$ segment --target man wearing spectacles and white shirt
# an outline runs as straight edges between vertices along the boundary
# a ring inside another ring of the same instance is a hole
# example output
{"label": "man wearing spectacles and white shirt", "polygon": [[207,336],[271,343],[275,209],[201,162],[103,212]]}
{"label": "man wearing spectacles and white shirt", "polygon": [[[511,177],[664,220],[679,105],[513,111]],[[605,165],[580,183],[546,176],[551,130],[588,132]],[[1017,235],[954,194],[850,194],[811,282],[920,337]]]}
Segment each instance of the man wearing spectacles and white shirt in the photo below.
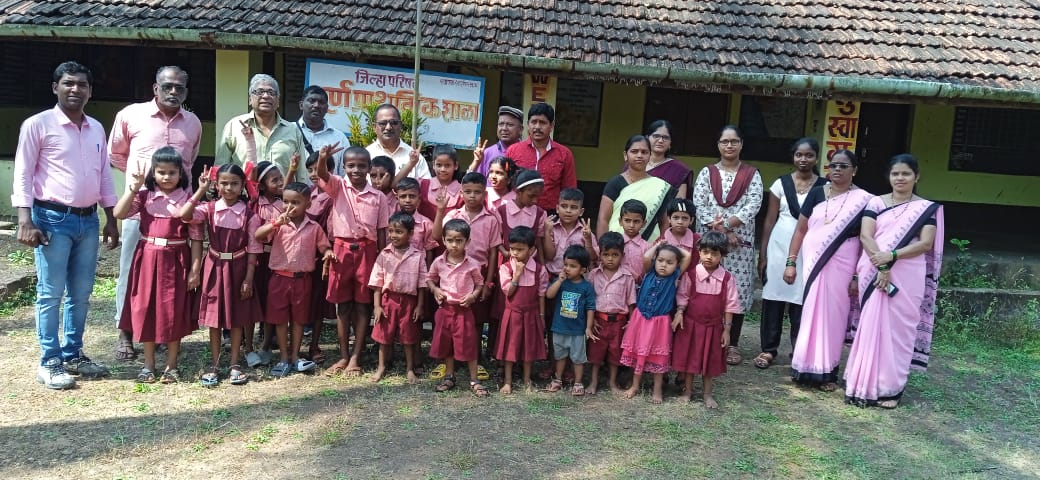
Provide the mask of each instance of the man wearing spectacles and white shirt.
{"label": "man wearing spectacles and white shirt", "polygon": [[299,154],[301,164],[297,171],[295,180],[286,178],[287,183],[293,181],[309,184],[309,175],[303,166],[308,154],[305,148],[303,134],[295,124],[282,118],[278,113],[280,102],[280,92],[278,83],[271,75],[257,74],[251,78],[248,99],[252,111],[232,118],[224,125],[221,137],[216,146],[215,165],[221,165],[234,162],[243,167],[246,160],[246,140],[242,132],[244,127],[252,127],[256,150],[256,162],[269,161],[278,166],[283,175],[287,172],[293,154]]}
{"label": "man wearing spectacles and white shirt", "polygon": [[[389,156],[394,161],[398,174],[409,165],[411,155],[413,150],[411,146],[401,140],[402,124],[399,110],[391,104],[384,104],[379,106],[375,113],[374,126],[377,136],[375,141],[366,148],[372,158],[379,156]],[[431,175],[428,163],[420,154],[416,163],[407,175],[416,179],[430,179]]]}
{"label": "man wearing spectacles and white shirt", "polygon": [[[304,145],[309,155],[319,151],[322,147],[338,143],[342,150],[333,154],[334,164],[333,173],[339,176],[344,176],[342,162],[345,149],[351,145],[346,134],[328,125],[326,118],[329,108],[329,97],[327,91],[316,85],[312,85],[305,88],[299,103],[302,117],[296,122],[305,140]],[[305,163],[306,158],[302,158],[301,165]]]}
{"label": "man wearing spectacles and white shirt", "polygon": [[[181,156],[184,168],[190,177],[200,147],[202,127],[199,117],[181,107],[188,94],[188,74],[178,66],[165,66],[158,69],[153,86],[154,99],[146,102],[129,105],[117,113],[108,141],[109,161],[114,168],[124,172],[144,174],[150,169],[152,153],[160,148],[169,145],[176,149]],[[123,311],[130,265],[137,245],[141,238],[139,214],[122,221],[121,247],[117,285],[115,318],[117,327]],[[132,343],[131,332],[121,331],[116,347],[115,358],[119,360],[134,360],[137,355]]]}

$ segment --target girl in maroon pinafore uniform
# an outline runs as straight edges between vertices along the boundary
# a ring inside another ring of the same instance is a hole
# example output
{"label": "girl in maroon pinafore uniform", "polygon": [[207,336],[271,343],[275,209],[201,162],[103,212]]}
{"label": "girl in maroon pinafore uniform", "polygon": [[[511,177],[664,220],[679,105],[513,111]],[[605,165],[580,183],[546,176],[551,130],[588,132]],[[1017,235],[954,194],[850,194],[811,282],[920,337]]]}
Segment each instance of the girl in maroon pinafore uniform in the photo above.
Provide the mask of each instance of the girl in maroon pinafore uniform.
{"label": "girl in maroon pinafore uniform", "polygon": [[548,281],[548,276],[543,266],[532,259],[536,235],[531,228],[520,226],[511,231],[508,244],[513,258],[499,266],[499,279],[502,290],[500,297],[504,299],[504,308],[496,342],[495,357],[505,362],[504,383],[500,390],[504,395],[512,392],[512,369],[515,362],[522,362],[524,387],[532,388],[531,371],[534,361],[545,359],[547,355],[545,339],[545,305],[544,298]]}
{"label": "girl in maroon pinafore uniform", "polygon": [[677,295],[678,309],[684,312],[681,320],[674,320],[672,326],[675,333],[672,352],[672,369],[685,374],[685,387],[681,399],[688,401],[691,397],[693,376],[700,374],[703,378],[703,399],[707,408],[717,408],[717,404],[712,395],[713,378],[726,372],[725,351],[728,345],[732,315],[742,313],[734,277],[720,265],[728,246],[728,239],[721,232],[708,232],[697,243],[700,262],[684,274]]}
{"label": "girl in maroon pinafore uniform", "polygon": [[[281,198],[285,182],[285,178],[277,165],[266,161],[257,163],[256,167],[258,194],[257,198],[249,203],[251,208],[256,215],[260,217],[261,224],[272,221],[284,212],[284,205]],[[258,255],[256,269],[254,277],[254,290],[262,312],[266,308],[268,287],[272,273],[268,267],[270,256],[271,242],[263,242],[263,252]],[[274,335],[274,328],[272,324],[264,323],[261,352],[270,352]],[[254,327],[252,323],[244,328],[244,350],[248,359],[253,351],[253,344]],[[262,362],[260,357],[256,355],[254,362]],[[267,361],[271,358],[270,354],[266,353]],[[258,317],[255,321],[262,321],[262,317]]]}
{"label": "girl in maroon pinafore uniform", "polygon": [[218,372],[221,349],[221,329],[231,329],[231,366],[229,382],[236,385],[248,382],[248,378],[238,364],[242,346],[243,328],[261,317],[262,313],[253,289],[254,274],[257,255],[262,252],[262,247],[254,236],[261,219],[248,208],[243,192],[246,177],[241,168],[232,164],[225,164],[217,171],[216,188],[220,199],[195,207],[206,191],[210,181],[207,177],[200,178],[200,185],[192,199],[181,211],[182,217],[194,223],[206,222],[210,241],[209,251],[204,254],[204,266],[201,286],[202,292],[200,303],[200,325],[210,328],[210,344],[212,363],[201,379],[204,386],[215,386],[219,381]]}
{"label": "girl in maroon pinafore uniform", "polygon": [[[139,213],[142,238],[136,247],[129,276],[125,307],[120,320],[120,329],[132,332],[134,341],[144,343],[145,365],[137,377],[138,382],[151,383],[155,381],[155,349],[158,342],[168,346],[166,366],[161,378],[162,383],[173,383],[179,380],[177,365],[180,341],[197,328],[197,316],[192,313],[195,296],[191,293],[199,286],[201,246],[201,231],[188,225],[178,216],[182,206],[189,202],[188,179],[181,157],[173,147],[162,147],[153,154],[151,168],[147,174],[131,173],[132,183],[115,207],[114,213],[117,218],[124,219]],[[140,190],[143,183],[146,189]]]}

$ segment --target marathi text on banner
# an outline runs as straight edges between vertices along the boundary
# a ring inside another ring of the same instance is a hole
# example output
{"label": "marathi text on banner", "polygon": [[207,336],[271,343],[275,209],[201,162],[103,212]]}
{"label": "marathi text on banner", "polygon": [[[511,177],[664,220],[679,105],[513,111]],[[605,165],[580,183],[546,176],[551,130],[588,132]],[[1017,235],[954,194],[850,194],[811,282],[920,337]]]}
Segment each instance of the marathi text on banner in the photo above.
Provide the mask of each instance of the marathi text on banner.
{"label": "marathi text on banner", "polygon": [[473,149],[479,137],[485,79],[478,77],[423,71],[420,77],[420,99],[414,97],[414,78],[411,71],[393,68],[308,58],[307,63],[306,84],[322,86],[329,93],[329,111],[326,119],[330,126],[345,132],[350,131],[348,115],[361,114],[364,106],[373,103],[389,103],[400,109],[412,109],[425,118],[425,131],[421,138],[428,144],[450,144],[458,148]]}
{"label": "marathi text on banner", "polygon": [[860,101],[831,100],[827,102],[825,144],[827,163],[837,150],[846,150],[855,151],[859,123]]}

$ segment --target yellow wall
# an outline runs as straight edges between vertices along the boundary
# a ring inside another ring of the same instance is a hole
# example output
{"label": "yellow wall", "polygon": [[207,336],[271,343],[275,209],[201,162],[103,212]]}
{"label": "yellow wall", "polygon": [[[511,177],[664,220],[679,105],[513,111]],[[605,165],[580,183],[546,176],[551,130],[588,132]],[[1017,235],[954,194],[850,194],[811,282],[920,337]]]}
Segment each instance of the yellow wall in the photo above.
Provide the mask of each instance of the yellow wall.
{"label": "yellow wall", "polygon": [[[973,172],[949,171],[948,164],[954,120],[955,107],[942,105],[918,105],[914,107],[910,144],[910,152],[919,158],[922,177],[918,185],[920,194],[930,199],[974,203],[1026,206],[1040,206],[1040,178],[1033,176],[1003,175]],[[1022,159],[1022,161],[1036,161],[1036,159]]]}

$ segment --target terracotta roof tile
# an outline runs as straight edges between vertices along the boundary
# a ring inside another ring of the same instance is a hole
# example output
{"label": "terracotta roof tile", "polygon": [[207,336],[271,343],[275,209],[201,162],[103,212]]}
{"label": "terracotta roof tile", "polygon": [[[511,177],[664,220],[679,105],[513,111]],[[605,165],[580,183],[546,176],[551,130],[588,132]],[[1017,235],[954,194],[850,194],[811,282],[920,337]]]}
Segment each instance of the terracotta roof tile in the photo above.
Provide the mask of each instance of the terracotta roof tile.
{"label": "terracotta roof tile", "polygon": [[[1040,88],[1040,2],[1005,0],[915,0],[751,0],[714,2],[657,0],[426,0],[424,42],[425,47],[680,69],[733,72],[821,74],[926,80],[1031,90]],[[221,32],[262,34],[405,46],[413,41],[414,10],[407,3],[390,7],[382,0],[271,0],[259,3],[231,0],[0,0],[0,25],[26,25],[196,29]]]}

